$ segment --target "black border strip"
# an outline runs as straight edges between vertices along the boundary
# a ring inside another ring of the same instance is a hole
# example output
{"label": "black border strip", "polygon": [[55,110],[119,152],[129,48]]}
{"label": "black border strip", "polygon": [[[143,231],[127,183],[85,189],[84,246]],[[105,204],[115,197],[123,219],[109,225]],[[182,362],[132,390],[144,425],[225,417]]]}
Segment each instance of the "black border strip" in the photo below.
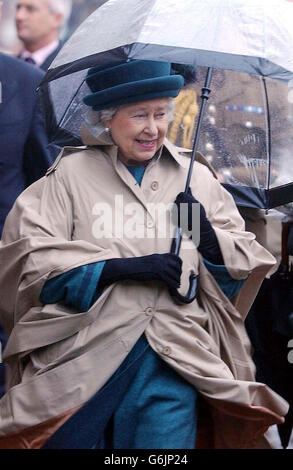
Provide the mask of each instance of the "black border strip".
{"label": "black border strip", "polygon": [[233,197],[235,201],[236,205],[241,206],[255,208],[271,209],[277,207],[293,202],[293,182],[285,185],[279,186],[268,190],[245,186],[239,186],[228,184],[222,184],[230,193]]}
{"label": "black border strip", "polygon": [[271,188],[268,192],[268,202],[269,208],[272,208],[280,206],[288,203],[293,202],[293,182],[275,188]]}
{"label": "black border strip", "polygon": [[[188,64],[196,66],[210,66],[217,68],[240,71],[239,64],[245,65],[247,73],[267,76],[271,78],[288,81],[293,78],[293,72],[287,70],[269,61],[255,57],[245,56],[234,54],[220,53],[221,58],[220,62],[213,51],[198,50],[176,46],[168,46],[157,44],[147,44],[136,42],[135,43],[123,45],[107,51],[103,51],[48,70],[42,82],[48,82],[66,75],[101,64],[109,62],[121,61],[129,59],[135,59],[154,60]],[[271,73],[262,74],[263,70],[271,71]]]}
{"label": "black border strip", "polygon": [[266,190],[252,187],[244,186],[239,186],[228,184],[222,184],[229,192],[233,197],[235,201],[236,205],[241,206],[255,208],[259,208],[268,209],[267,204],[268,204]]}

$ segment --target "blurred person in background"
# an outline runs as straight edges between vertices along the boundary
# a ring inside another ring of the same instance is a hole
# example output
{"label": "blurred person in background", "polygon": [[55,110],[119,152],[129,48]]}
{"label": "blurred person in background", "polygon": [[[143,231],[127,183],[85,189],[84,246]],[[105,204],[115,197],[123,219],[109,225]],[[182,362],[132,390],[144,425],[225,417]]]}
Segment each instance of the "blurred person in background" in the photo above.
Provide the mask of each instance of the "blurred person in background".
{"label": "blurred person in background", "polygon": [[[48,167],[52,164],[54,157],[47,149],[48,142],[41,115],[37,107],[37,98],[36,89],[43,76],[43,72],[8,55],[0,53],[0,177],[0,237],[1,235],[6,217],[18,195],[28,186],[44,175]],[[5,386],[4,379],[4,366],[0,363],[0,396],[3,395]],[[3,350],[5,342],[5,335],[0,324],[0,341]],[[1,14],[2,2],[0,2],[0,18]]]}
{"label": "blurred person in background", "polygon": [[[14,55],[18,55],[21,48],[21,44],[17,36],[15,21],[15,6],[18,0],[14,1],[8,0],[4,0],[3,13],[0,34],[0,51]],[[104,4],[108,0],[72,0],[72,9],[68,20],[59,32],[59,40],[63,41],[67,39],[85,19],[97,9]]]}
{"label": "blurred person in background", "polygon": [[71,14],[72,0],[19,0],[17,3],[15,20],[18,37],[23,42],[23,49],[19,55],[20,58],[37,66],[46,71],[62,47],[62,43],[59,38],[61,29],[64,28]]}

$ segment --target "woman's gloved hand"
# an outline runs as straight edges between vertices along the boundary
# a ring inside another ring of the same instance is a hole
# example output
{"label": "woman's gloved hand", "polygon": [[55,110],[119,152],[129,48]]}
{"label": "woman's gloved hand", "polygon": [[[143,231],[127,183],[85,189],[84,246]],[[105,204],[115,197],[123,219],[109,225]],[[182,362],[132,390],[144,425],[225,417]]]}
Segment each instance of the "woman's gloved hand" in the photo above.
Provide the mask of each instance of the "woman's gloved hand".
{"label": "woman's gloved hand", "polygon": [[[193,228],[192,223],[193,223],[192,216],[192,204],[199,204],[200,208],[200,242],[198,248],[203,257],[212,263],[219,265],[223,265],[224,263],[222,255],[218,241],[214,230],[206,215],[204,207],[196,200],[192,194],[190,187],[186,195],[184,192],[179,193],[176,198],[175,203],[177,207],[178,211],[178,226],[181,226],[180,213],[180,204],[187,204],[187,225],[188,231],[192,231]],[[182,230],[186,229],[186,227],[182,226]]]}
{"label": "woman's gloved hand", "polygon": [[180,257],[173,254],[168,253],[164,254],[155,254],[141,257],[125,258],[123,259],[117,258],[106,261],[105,265],[100,278],[98,286],[102,288],[115,282],[124,280],[147,281],[159,280],[165,282],[169,287],[178,289],[180,286],[180,281],[182,270],[182,261]]}

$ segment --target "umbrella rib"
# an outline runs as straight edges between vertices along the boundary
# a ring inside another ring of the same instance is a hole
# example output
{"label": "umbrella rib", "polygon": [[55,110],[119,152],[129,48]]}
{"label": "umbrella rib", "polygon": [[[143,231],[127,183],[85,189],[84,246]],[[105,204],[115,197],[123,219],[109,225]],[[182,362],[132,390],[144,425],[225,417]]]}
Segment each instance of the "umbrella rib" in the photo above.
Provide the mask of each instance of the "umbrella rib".
{"label": "umbrella rib", "polygon": [[[84,83],[85,80],[83,80],[75,93],[70,101],[63,114],[58,124],[58,128],[60,128],[61,127],[67,113],[73,101],[78,94],[80,89]],[[58,133],[58,131],[57,131],[54,137],[55,138]]]}
{"label": "umbrella rib", "polygon": [[271,127],[270,112],[268,98],[268,94],[266,81],[265,77],[261,77],[262,82],[263,86],[264,95],[265,115],[265,119],[267,131],[266,136],[266,147],[268,159],[268,168],[266,185],[266,189],[269,190],[270,188],[271,163]]}

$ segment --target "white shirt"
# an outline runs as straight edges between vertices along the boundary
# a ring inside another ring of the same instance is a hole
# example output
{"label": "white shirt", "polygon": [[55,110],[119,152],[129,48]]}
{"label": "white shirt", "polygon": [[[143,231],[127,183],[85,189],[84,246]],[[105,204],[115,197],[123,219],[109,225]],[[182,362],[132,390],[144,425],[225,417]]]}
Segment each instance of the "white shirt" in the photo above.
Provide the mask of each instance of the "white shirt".
{"label": "white shirt", "polygon": [[40,67],[49,55],[58,47],[59,41],[57,40],[52,42],[48,45],[32,53],[28,51],[25,49],[20,53],[20,57],[24,60],[28,58],[29,58],[33,59],[38,67]]}

